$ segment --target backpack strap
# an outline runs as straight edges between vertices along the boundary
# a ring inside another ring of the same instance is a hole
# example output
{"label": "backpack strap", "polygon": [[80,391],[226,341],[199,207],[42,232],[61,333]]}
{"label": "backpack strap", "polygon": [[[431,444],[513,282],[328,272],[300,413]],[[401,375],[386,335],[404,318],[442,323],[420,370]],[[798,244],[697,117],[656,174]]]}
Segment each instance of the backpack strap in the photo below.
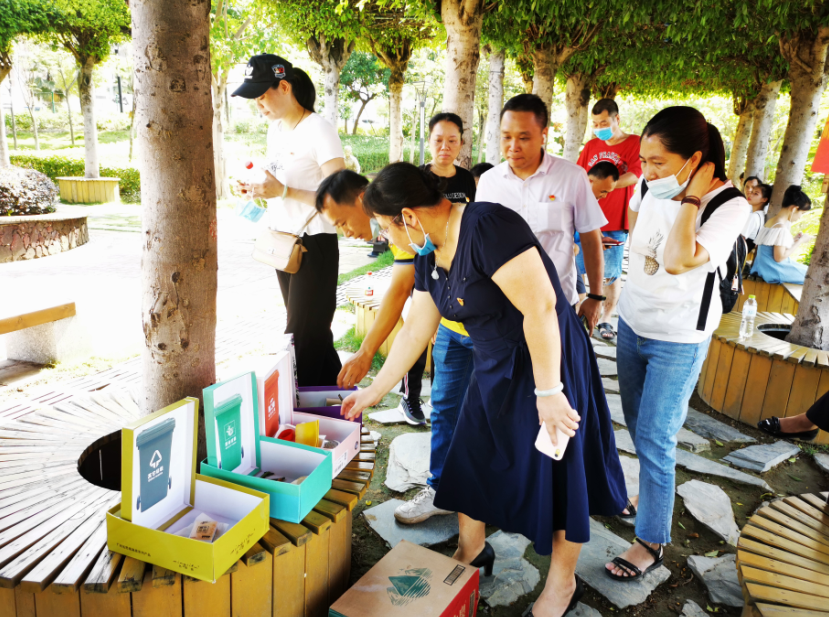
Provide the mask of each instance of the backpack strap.
{"label": "backpack strap", "polygon": [[[714,272],[710,272],[706,278],[696,329],[703,332],[705,329],[715,282],[715,272],[722,282],[722,276],[719,271],[719,265]],[[702,214],[700,228],[704,225],[716,209],[725,203],[737,197],[743,197],[743,193],[734,187],[729,187],[719,193],[710,200],[706,205]]]}

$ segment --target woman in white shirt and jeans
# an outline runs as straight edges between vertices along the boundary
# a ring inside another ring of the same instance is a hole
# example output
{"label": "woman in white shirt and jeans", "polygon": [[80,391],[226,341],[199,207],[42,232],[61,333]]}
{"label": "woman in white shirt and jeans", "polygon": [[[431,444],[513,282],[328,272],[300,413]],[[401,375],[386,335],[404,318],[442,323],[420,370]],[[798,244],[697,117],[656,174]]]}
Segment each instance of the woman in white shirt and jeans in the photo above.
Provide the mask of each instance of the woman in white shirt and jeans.
{"label": "woman in white shirt and jeans", "polygon": [[245,81],[232,95],[255,100],[260,113],[271,122],[268,133],[268,160],[263,181],[243,186],[254,198],[267,198],[271,229],[301,235],[306,249],[299,272],[292,274],[276,271],[287,312],[286,332],[294,335],[297,366],[297,379],[300,386],[335,385],[341,364],[333,343],[331,325],[335,309],[339,254],[336,229],[315,210],[316,188],[325,177],[345,168],[343,151],[336,129],[314,112],[316,93],[312,82],[305,72],[292,66],[287,60],[270,53],[251,57],[247,66]]}
{"label": "woman in white shirt and jeans", "polygon": [[617,357],[623,412],[640,460],[640,492],[635,514],[637,543],[606,566],[609,577],[627,582],[639,578],[662,563],[664,544],[669,543],[674,501],[677,434],[686,419],[688,402],[705,358],[713,330],[719,326],[722,310],[717,278],[702,328],[701,309],[706,278],[719,267],[724,277],[725,263],[749,215],[749,204],[739,193],[718,206],[702,226],[701,217],[709,202],[732,185],[726,179],[724,146],[718,130],[692,107],[669,107],[656,114],[643,129],[639,155],[648,192],[642,197],[642,180],[630,204],[631,240],[628,278],[620,299]]}

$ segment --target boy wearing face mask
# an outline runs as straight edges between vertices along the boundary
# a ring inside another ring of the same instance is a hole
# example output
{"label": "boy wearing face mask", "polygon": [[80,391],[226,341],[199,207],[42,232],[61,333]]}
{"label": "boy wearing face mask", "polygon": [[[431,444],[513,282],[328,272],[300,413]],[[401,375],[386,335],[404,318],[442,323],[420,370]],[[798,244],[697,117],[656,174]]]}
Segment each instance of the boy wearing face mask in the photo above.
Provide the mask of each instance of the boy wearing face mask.
{"label": "boy wearing face mask", "polygon": [[609,224],[601,228],[603,236],[619,241],[621,245],[609,247],[605,252],[604,293],[607,297],[598,327],[603,339],[612,341],[616,335],[610,322],[621,292],[621,272],[624,247],[627,240],[629,227],[628,214],[628,204],[633,194],[635,185],[642,173],[639,158],[639,137],[625,133],[621,128],[619,110],[615,100],[605,98],[598,101],[592,109],[592,121],[595,138],[587,142],[576,162],[588,172],[599,163],[605,161],[613,164],[619,170],[619,178],[613,190],[598,201]]}

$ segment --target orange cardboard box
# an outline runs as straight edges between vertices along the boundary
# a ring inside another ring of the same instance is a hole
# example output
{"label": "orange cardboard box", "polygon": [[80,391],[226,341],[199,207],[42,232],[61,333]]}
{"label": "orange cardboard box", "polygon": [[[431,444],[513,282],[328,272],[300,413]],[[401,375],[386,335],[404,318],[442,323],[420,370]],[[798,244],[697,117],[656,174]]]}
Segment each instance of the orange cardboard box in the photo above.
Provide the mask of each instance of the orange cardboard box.
{"label": "orange cardboard box", "polygon": [[438,553],[403,540],[368,572],[329,609],[329,617],[474,617],[477,613],[477,606],[479,598],[479,570]]}

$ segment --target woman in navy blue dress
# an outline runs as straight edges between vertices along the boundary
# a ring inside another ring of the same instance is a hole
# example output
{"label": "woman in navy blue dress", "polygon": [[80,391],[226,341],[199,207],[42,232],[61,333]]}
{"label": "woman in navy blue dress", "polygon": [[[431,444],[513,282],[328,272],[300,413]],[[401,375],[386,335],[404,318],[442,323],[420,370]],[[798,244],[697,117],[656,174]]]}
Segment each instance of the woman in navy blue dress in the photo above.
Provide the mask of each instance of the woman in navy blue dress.
{"label": "woman in navy blue dress", "polygon": [[[460,533],[456,560],[490,569],[494,554],[485,539],[485,523],[528,536],[539,554],[553,554],[545,588],[533,609],[535,617],[561,617],[575,606],[584,589],[574,572],[581,545],[589,540],[589,515],[618,515],[626,505],[626,492],[609,413],[597,365],[587,334],[561,289],[555,267],[524,220],[513,211],[493,203],[452,204],[442,196],[439,178],[404,162],[386,167],[365,191],[364,207],[376,218],[393,243],[416,253],[414,303],[385,363],[372,385],[346,398],[342,414],[352,419],[392,390],[427,345],[442,316],[463,323],[474,343],[474,371],[448,455],[434,505],[459,513]],[[555,445],[557,428],[570,437],[563,459],[559,463],[533,447],[543,421]]]}

